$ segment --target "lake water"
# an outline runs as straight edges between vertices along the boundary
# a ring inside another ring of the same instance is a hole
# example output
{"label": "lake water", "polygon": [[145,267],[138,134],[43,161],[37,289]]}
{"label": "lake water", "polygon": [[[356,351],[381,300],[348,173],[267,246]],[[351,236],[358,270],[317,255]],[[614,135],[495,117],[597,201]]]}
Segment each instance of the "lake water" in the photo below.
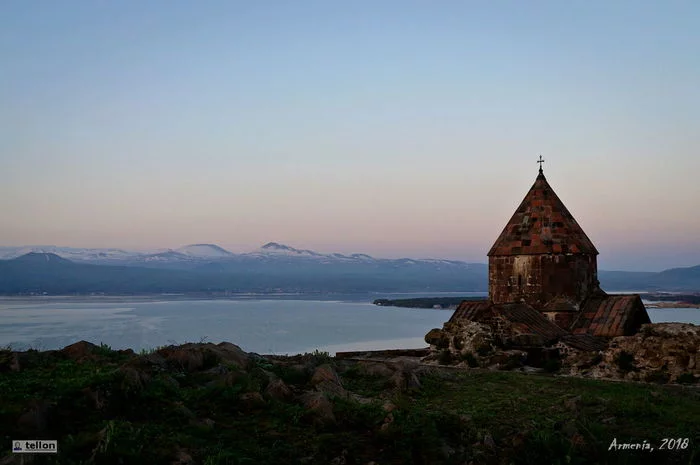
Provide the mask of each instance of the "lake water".
{"label": "lake water", "polygon": [[[431,328],[439,327],[453,315],[451,310],[412,309],[374,306],[366,295],[343,301],[291,299],[287,297],[267,300],[255,298],[232,300],[105,300],[34,300],[0,299],[0,346],[8,345],[19,351],[30,347],[42,350],[57,349],[80,340],[107,344],[116,349],[131,348],[137,351],[163,345],[205,341],[217,343],[223,341],[235,343],[247,351],[268,354],[293,354],[318,350],[331,352],[342,351],[426,347],[423,337]],[[652,309],[648,310],[652,322],[676,321],[700,324],[700,309]],[[378,297],[395,298],[419,296],[402,294]]]}

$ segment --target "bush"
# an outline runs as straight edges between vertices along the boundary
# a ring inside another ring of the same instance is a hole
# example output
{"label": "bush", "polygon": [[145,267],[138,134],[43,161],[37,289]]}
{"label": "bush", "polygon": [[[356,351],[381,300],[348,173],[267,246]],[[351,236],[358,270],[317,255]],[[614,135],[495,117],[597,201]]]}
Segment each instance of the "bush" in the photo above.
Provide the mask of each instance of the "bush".
{"label": "bush", "polygon": [[310,353],[306,353],[301,357],[305,362],[313,368],[315,368],[321,365],[326,364],[334,365],[334,358],[330,356],[328,352],[323,351],[323,352],[317,349]]}
{"label": "bush", "polygon": [[555,373],[559,371],[560,371],[562,365],[560,360],[556,359],[547,359],[543,365],[543,367],[544,371],[550,373]]}
{"label": "bush", "polygon": [[468,366],[472,368],[475,368],[480,366],[478,361],[474,355],[470,352],[465,352],[467,353],[462,354],[462,360],[467,362]]}
{"label": "bush", "polygon": [[678,377],[676,381],[681,384],[694,384],[697,382],[697,378],[691,373],[687,372],[682,374]]}
{"label": "bush", "polygon": [[481,356],[485,356],[492,352],[492,348],[490,345],[484,344],[486,345],[482,345],[477,348],[477,354]]}
{"label": "bush", "polygon": [[664,384],[668,383],[670,379],[670,375],[662,370],[657,370],[646,375],[645,380],[647,382],[653,383]]}
{"label": "bush", "polygon": [[625,351],[621,351],[618,355],[616,359],[617,364],[619,369],[624,372],[634,371],[636,368],[634,364],[634,359],[635,361],[634,355],[629,353]]}
{"label": "bush", "polygon": [[441,351],[439,356],[438,361],[441,365],[448,365],[452,363],[453,359],[452,353],[449,350],[445,349]]}

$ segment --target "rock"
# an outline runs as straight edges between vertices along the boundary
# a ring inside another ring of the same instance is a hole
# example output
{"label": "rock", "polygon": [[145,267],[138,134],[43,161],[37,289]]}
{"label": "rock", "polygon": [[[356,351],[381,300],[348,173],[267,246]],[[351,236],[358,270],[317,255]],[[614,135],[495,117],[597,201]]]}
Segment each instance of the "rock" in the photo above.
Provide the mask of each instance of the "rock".
{"label": "rock", "polygon": [[564,406],[568,409],[574,411],[576,411],[580,409],[581,400],[581,396],[580,395],[572,398],[566,399],[564,402]]}
{"label": "rock", "polygon": [[259,367],[255,367],[250,373],[254,378],[262,382],[264,387],[265,386],[278,377],[275,374],[269,371]]}
{"label": "rock", "polygon": [[494,440],[490,433],[486,433],[484,436],[483,443],[485,447],[489,449],[494,450],[496,449],[496,445]]}
{"label": "rock", "polygon": [[364,373],[373,376],[383,377],[388,378],[392,376],[396,371],[383,362],[363,362],[365,361],[357,363],[358,368]]}
{"label": "rock", "polygon": [[249,364],[249,359],[247,354],[239,347],[233,344],[227,342],[223,342],[217,345],[211,343],[201,344],[196,344],[190,343],[177,346],[171,346],[160,349],[156,353],[164,358],[171,366],[189,372],[198,371],[214,367],[218,364],[224,363],[236,366],[243,369],[247,368]]}
{"label": "rock", "polygon": [[519,432],[513,436],[512,441],[512,445],[514,449],[518,449],[523,447],[525,445],[528,432]]}
{"label": "rock", "polygon": [[583,371],[580,367],[586,366],[583,354],[576,360],[567,359],[566,364],[571,365],[570,374],[584,374],[591,377],[636,380],[661,383],[676,382],[681,377],[700,376],[700,326],[682,323],[657,323],[643,325],[636,335],[615,337],[600,355],[591,359],[592,364]]}
{"label": "rock", "polygon": [[[250,364],[250,356],[238,346],[228,342],[220,342],[214,350],[221,358],[221,360],[229,364],[235,365],[242,369],[247,369]],[[258,358],[262,358],[259,355]]]}
{"label": "rock", "polygon": [[574,421],[567,421],[562,425],[561,430],[562,434],[564,434],[567,438],[571,438],[575,436],[574,435],[578,434],[578,430],[576,426]]}
{"label": "rock", "polygon": [[412,357],[399,357],[392,360],[392,364],[398,369],[405,373],[413,371],[420,367],[420,363],[416,358]]}
{"label": "rock", "polygon": [[570,438],[570,442],[575,446],[584,446],[586,443],[585,439],[580,433],[576,432]]}
{"label": "rock", "polygon": [[40,456],[33,454],[10,454],[0,459],[0,465],[28,465],[36,463],[36,458]]}
{"label": "rock", "polygon": [[441,456],[445,459],[449,459],[455,455],[456,451],[453,447],[452,447],[443,439],[442,441],[441,439],[440,452]]}
{"label": "rock", "polygon": [[400,391],[405,391],[407,388],[407,383],[405,375],[401,372],[399,371],[394,374],[389,380],[392,385]]}
{"label": "rock", "polygon": [[490,357],[488,365],[495,366],[499,369],[511,369],[518,368],[523,366],[527,357],[527,353],[519,350],[508,350],[504,351],[499,351]]}
{"label": "rock", "polygon": [[189,420],[193,420],[197,417],[192,411],[181,402],[175,402],[172,408],[173,412],[177,414],[181,417]]}
{"label": "rock", "polygon": [[426,334],[424,340],[429,344],[437,349],[443,349],[448,347],[449,341],[448,337],[444,334],[442,330],[437,328],[433,328]]}
{"label": "rock", "polygon": [[362,405],[369,405],[373,403],[375,399],[365,397],[351,392],[348,392],[348,397],[349,399]]}
{"label": "rock", "polygon": [[544,337],[538,334],[526,333],[516,334],[511,337],[507,340],[507,343],[512,346],[519,347],[539,347],[544,346],[547,342]]}
{"label": "rock", "polygon": [[159,374],[158,380],[165,385],[174,390],[176,390],[180,388],[180,384],[176,379],[169,375],[165,374],[161,374],[160,376]]}
{"label": "rock", "polygon": [[416,391],[421,389],[422,385],[418,377],[415,373],[411,372],[406,374],[405,373],[406,379],[406,386],[409,391]]}
{"label": "rock", "polygon": [[229,368],[224,365],[220,364],[216,366],[211,368],[204,371],[204,373],[215,376],[221,376],[226,374],[230,372]]}
{"label": "rock", "polygon": [[492,353],[497,341],[492,329],[488,326],[484,324],[471,321],[465,321],[461,322],[449,322],[445,323],[442,330],[431,330],[426,336],[426,341],[431,340],[431,350],[434,352],[439,352],[443,349],[449,351],[453,358],[462,359],[471,353],[473,357],[485,356]]}
{"label": "rock", "polygon": [[325,393],[321,392],[308,392],[301,396],[300,400],[302,404],[307,410],[313,422],[319,424],[325,425],[334,424],[336,420],[333,410],[333,405],[327,397]]}
{"label": "rock", "polygon": [[328,364],[323,364],[316,368],[311,379],[310,384],[315,387],[316,390],[332,396],[347,397],[348,393],[343,387],[340,379],[334,368]]}
{"label": "rock", "polygon": [[99,347],[87,341],[82,340],[80,341],[65,347],[59,351],[60,354],[69,359],[77,361],[93,360],[97,359],[95,352]]}
{"label": "rock", "polygon": [[280,379],[273,379],[267,386],[264,393],[266,397],[279,401],[286,401],[290,400],[293,396],[291,389]]}
{"label": "rock", "polygon": [[121,387],[123,391],[128,392],[132,391],[139,392],[149,383],[151,378],[150,374],[143,370],[127,364],[120,367],[119,371],[122,377]]}
{"label": "rock", "polygon": [[384,432],[388,431],[392,424],[394,420],[394,416],[390,411],[385,417],[382,424],[380,426],[380,431]]}
{"label": "rock", "polygon": [[243,380],[247,378],[247,373],[240,371],[231,371],[222,377],[219,381],[215,381],[214,383],[220,382],[222,384],[228,387],[235,386]]}
{"label": "rock", "polygon": [[324,381],[328,381],[337,384],[341,384],[340,378],[335,370],[331,365],[327,364],[323,364],[316,368],[312,376],[311,382],[312,386],[318,384]]}
{"label": "rock", "polygon": [[340,456],[338,456],[331,460],[330,464],[333,465],[346,465],[347,461],[348,452],[347,450],[343,450]]}
{"label": "rock", "polygon": [[28,411],[20,416],[17,422],[17,427],[19,431],[25,434],[42,434],[46,432],[48,425],[49,417],[51,409],[51,404],[44,400],[32,401]]}
{"label": "rock", "polygon": [[215,421],[209,418],[205,418],[203,419],[190,419],[190,424],[194,426],[196,426],[203,429],[213,429],[215,425]]}
{"label": "rock", "polygon": [[169,464],[174,465],[196,465],[196,463],[191,456],[186,450],[178,448],[176,452],[175,459]]}
{"label": "rock", "polygon": [[385,412],[389,413],[397,409],[398,408],[394,403],[389,400],[387,400],[383,403],[382,408]]}
{"label": "rock", "polygon": [[249,411],[259,409],[265,405],[265,401],[261,394],[257,392],[247,392],[249,393],[244,393],[239,396],[239,400],[243,409]]}
{"label": "rock", "polygon": [[412,372],[407,373],[398,371],[390,378],[390,382],[401,392],[409,391],[413,391],[420,390],[422,386],[420,381],[416,374]]}
{"label": "rock", "polygon": [[5,372],[16,372],[20,371],[21,367],[20,362],[20,358],[17,352],[9,351],[0,351],[0,373]]}
{"label": "rock", "polygon": [[90,405],[97,410],[102,410],[105,405],[104,395],[100,394],[100,391],[94,391],[88,387],[81,390],[87,399]]}

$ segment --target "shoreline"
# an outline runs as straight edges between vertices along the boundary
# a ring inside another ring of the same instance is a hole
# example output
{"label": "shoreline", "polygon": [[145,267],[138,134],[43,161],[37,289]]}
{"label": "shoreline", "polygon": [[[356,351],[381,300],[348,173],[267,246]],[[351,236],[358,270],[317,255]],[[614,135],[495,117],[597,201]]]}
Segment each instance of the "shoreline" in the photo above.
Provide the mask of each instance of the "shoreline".
{"label": "shoreline", "polygon": [[[167,301],[200,301],[204,300],[229,301],[262,300],[293,300],[330,301],[350,297],[349,302],[368,302],[380,307],[408,308],[430,310],[456,310],[456,305],[443,306],[437,309],[434,302],[429,306],[423,306],[403,303],[409,301],[430,300],[435,302],[446,299],[454,300],[450,297],[413,298],[405,299],[375,299],[377,293],[334,294],[330,293],[241,293],[226,295],[160,294],[138,295],[66,295],[34,296],[0,295],[0,304],[40,304],[63,303],[133,303]],[[700,304],[680,301],[672,302],[651,300],[644,304],[647,309],[700,309]],[[468,296],[463,300],[471,300],[481,298],[473,296]],[[399,294],[403,295],[408,293],[394,293],[388,292],[383,295]]]}

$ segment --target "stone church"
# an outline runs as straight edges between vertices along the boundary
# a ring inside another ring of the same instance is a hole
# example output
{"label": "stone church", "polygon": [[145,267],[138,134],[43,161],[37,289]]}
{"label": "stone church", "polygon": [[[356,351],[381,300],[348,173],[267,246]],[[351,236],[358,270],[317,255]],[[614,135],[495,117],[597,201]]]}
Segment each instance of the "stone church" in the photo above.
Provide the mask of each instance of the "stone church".
{"label": "stone church", "polygon": [[643,324],[651,322],[639,295],[613,295],[605,293],[600,287],[597,275],[597,249],[548,183],[543,173],[540,160],[540,169],[536,180],[488,253],[489,261],[489,300],[462,302],[446,325],[471,321],[488,324],[496,331],[506,325],[509,337],[513,340],[520,336],[522,341],[539,340],[546,344],[560,339],[583,349],[588,345],[592,348],[605,339],[618,336],[635,334]]}

